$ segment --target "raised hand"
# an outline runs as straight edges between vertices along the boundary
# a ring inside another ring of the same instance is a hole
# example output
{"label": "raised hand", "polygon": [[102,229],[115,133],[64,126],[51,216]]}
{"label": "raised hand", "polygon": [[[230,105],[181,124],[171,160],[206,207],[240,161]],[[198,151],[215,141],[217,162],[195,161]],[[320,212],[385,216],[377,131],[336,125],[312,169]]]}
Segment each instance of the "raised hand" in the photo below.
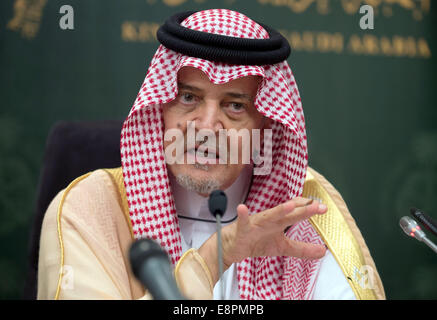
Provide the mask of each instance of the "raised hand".
{"label": "raised hand", "polygon": [[[225,270],[233,263],[241,261],[247,257],[268,256],[291,256],[309,259],[318,259],[325,255],[326,249],[324,245],[318,245],[290,240],[285,235],[284,230],[289,226],[311,217],[316,214],[324,214],[327,210],[326,206],[317,202],[306,198],[298,197],[265,211],[249,216],[248,208],[242,204],[237,207],[238,218],[235,222],[227,226],[222,229],[223,261]],[[216,240],[216,234],[213,234],[201,247],[198,252],[204,259],[210,270],[215,284],[218,279],[217,251]]]}

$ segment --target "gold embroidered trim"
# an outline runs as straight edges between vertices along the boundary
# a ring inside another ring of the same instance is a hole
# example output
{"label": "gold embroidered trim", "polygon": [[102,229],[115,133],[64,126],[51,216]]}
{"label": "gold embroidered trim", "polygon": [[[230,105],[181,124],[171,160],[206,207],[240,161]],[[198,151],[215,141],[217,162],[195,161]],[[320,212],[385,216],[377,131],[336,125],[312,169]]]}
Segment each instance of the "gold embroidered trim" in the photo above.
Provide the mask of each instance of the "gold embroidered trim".
{"label": "gold embroidered trim", "polygon": [[134,239],[134,236],[133,229],[130,217],[127,196],[124,183],[122,168],[118,167],[119,168],[109,169],[103,169],[111,176],[113,183],[117,186],[119,193],[119,202],[127,222],[131,235],[132,239]]}
{"label": "gold embroidered trim", "polygon": [[187,250],[181,257],[176,265],[174,273],[176,281],[178,285],[178,287],[180,287],[179,280],[178,282],[178,277],[175,275],[179,273],[180,266],[182,262],[188,255],[193,254],[194,260],[195,258],[197,262],[201,264],[202,268],[205,272],[208,279],[208,282],[212,291],[213,287],[213,283],[211,274],[209,269],[202,257],[198,254],[197,250],[193,248],[192,248],[188,250]]}
{"label": "gold embroidered trim", "polygon": [[[325,214],[313,216],[309,220],[321,237],[338,263],[353,291],[357,299],[366,300],[374,300],[378,297],[373,289],[368,287],[368,283],[363,283],[366,275],[362,273],[362,267],[366,265],[365,260],[360,247],[344,217],[329,194],[317,180],[308,169],[302,196],[318,200],[327,206],[328,210]],[[376,274],[377,270],[371,270]]]}
{"label": "gold embroidered trim", "polygon": [[58,238],[61,252],[60,256],[60,272],[56,292],[54,299],[58,301],[59,297],[64,269],[64,248],[63,241],[61,224],[61,220],[62,208],[67,195],[72,188],[78,183],[89,176],[92,173],[90,172],[79,177],[72,181],[67,187],[63,193],[62,197],[59,204],[57,212],[57,226]]}

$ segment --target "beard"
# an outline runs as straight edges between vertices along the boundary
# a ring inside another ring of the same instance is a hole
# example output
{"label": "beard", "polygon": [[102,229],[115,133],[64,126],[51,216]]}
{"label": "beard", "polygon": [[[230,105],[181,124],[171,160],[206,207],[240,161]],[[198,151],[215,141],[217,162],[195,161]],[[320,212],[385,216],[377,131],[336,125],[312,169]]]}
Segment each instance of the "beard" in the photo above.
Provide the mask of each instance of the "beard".
{"label": "beard", "polygon": [[176,176],[176,180],[178,184],[187,189],[195,192],[202,195],[208,195],[215,190],[220,189],[221,183],[216,179],[195,179],[191,176],[187,174],[180,174]]}

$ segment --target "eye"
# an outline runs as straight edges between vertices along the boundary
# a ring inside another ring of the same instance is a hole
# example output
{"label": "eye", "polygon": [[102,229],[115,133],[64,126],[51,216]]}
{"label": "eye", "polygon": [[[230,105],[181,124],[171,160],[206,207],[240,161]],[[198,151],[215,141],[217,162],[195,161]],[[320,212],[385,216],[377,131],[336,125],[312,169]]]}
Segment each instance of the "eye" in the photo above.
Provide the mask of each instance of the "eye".
{"label": "eye", "polygon": [[189,105],[196,103],[198,101],[197,96],[196,96],[193,94],[185,92],[186,93],[182,93],[179,95],[179,99],[181,103]]}
{"label": "eye", "polygon": [[231,102],[226,105],[226,106],[231,112],[236,113],[240,113],[244,112],[246,108],[244,103],[235,102]]}

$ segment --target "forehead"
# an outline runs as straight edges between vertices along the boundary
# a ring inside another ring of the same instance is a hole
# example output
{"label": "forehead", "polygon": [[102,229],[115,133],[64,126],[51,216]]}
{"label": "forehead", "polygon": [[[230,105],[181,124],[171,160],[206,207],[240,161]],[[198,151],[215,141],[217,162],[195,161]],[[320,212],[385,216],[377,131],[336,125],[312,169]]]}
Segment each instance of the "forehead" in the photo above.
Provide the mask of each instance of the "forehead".
{"label": "forehead", "polygon": [[251,75],[242,77],[222,84],[215,84],[211,82],[208,76],[202,70],[192,67],[182,67],[178,72],[178,82],[195,87],[200,89],[207,90],[212,89],[218,91],[227,91],[230,89],[241,91],[243,93],[255,95],[262,78],[259,76],[255,76]]}

